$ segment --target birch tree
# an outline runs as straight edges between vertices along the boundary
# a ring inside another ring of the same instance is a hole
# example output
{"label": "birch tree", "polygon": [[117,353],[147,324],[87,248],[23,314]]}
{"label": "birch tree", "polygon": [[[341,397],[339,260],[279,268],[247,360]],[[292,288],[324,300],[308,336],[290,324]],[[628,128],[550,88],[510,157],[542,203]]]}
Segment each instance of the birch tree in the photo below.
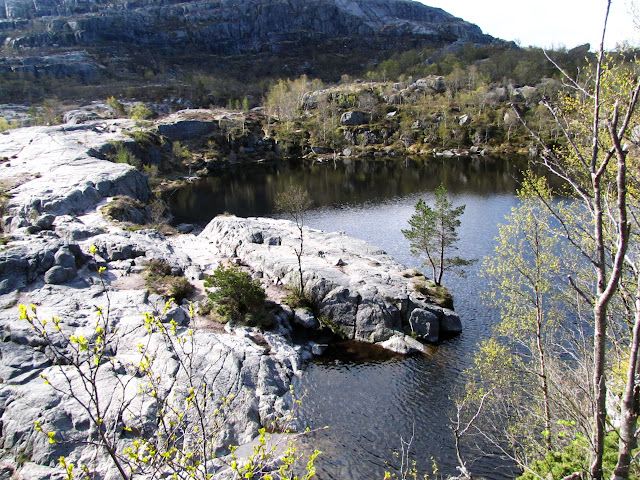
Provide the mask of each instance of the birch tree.
{"label": "birch tree", "polygon": [[[629,200],[627,171],[629,150],[626,145],[635,122],[640,85],[635,64],[613,66],[604,51],[606,24],[611,4],[610,0],[606,4],[605,25],[597,61],[585,74],[586,81],[580,83],[565,75],[575,93],[563,99],[559,105],[545,104],[564,134],[566,147],[562,150],[555,150],[546,145],[534,131],[528,130],[542,150],[541,163],[551,172],[566,182],[573,197],[580,202],[589,215],[589,222],[577,229],[572,228],[571,220],[561,215],[550,206],[550,210],[563,227],[565,236],[589,265],[592,273],[589,285],[582,285],[570,278],[570,283],[591,311],[593,335],[592,371],[591,376],[594,400],[591,437],[592,457],[590,476],[595,480],[604,478],[603,463],[604,441],[607,428],[607,331],[610,321],[610,306],[618,290],[625,266],[630,239]],[[614,478],[628,478],[628,454],[623,453],[633,444],[632,439],[621,437],[620,457]],[[628,344],[633,351],[634,340]]]}

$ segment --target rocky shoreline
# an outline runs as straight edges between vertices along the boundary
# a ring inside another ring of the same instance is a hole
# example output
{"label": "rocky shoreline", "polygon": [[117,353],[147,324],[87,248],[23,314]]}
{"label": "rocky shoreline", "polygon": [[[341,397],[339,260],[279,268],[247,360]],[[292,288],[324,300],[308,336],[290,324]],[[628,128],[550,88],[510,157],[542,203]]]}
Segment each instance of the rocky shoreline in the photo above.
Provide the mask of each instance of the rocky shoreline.
{"label": "rocky shoreline", "polygon": [[[111,365],[98,380],[104,404],[135,402],[137,391],[122,390],[117,386],[138,384],[134,366],[140,359],[139,344],[150,345],[155,360],[174,381],[163,383],[157,394],[164,398],[184,396],[185,378],[177,366],[181,358],[162,346],[162,334],[145,329],[145,313],[155,314],[163,324],[174,325],[178,334],[193,332],[193,367],[210,386],[214,399],[233,398],[233,417],[222,426],[216,448],[226,454],[228,446],[249,443],[260,428],[282,429],[280,423],[295,406],[289,389],[293,376],[302,374],[305,361],[322,350],[316,342],[292,343],[293,328],[319,329],[328,327],[341,337],[374,343],[400,353],[421,352],[426,347],[414,337],[430,342],[461,332],[460,320],[453,311],[434,305],[414,288],[419,277],[376,248],[341,234],[305,229],[304,284],[317,307],[316,316],[272,302],[271,312],[278,324],[272,331],[227,324],[224,330],[203,317],[190,313],[189,303],[164,305],[168,299],[148,293],[141,274],[152,259],[162,260],[197,285],[223,261],[240,264],[266,285],[281,289],[294,282],[297,265],[293,249],[296,239],[291,222],[264,219],[216,218],[199,234],[166,236],[153,229],[130,231],[105,219],[100,210],[116,194],[145,202],[152,195],[145,176],[130,165],[109,162],[95,156],[115,141],[127,141],[123,131],[133,124],[129,120],[111,120],[81,124],[17,129],[0,136],[0,151],[6,158],[0,172],[0,181],[11,196],[5,207],[4,226],[11,239],[0,253],[0,322],[4,338],[0,346],[0,405],[3,458],[0,473],[22,479],[61,478],[62,472],[56,464],[61,455],[77,463],[92,464],[105,479],[114,474],[104,451],[90,444],[94,434],[89,419],[76,400],[51,388],[42,377],[59,386],[64,372],[73,379],[74,371],[69,365],[54,365],[45,341],[20,316],[18,304],[37,306],[38,318],[60,318],[62,338],[81,334],[88,338],[95,337],[96,308],[106,308],[115,337]],[[157,427],[153,404],[142,404],[127,415],[109,410],[106,419],[124,427],[114,434],[119,449],[131,443],[131,431],[153,436]],[[45,431],[57,431],[65,441],[52,443],[33,426],[37,420]],[[221,462],[212,466],[213,472],[225,468]]]}

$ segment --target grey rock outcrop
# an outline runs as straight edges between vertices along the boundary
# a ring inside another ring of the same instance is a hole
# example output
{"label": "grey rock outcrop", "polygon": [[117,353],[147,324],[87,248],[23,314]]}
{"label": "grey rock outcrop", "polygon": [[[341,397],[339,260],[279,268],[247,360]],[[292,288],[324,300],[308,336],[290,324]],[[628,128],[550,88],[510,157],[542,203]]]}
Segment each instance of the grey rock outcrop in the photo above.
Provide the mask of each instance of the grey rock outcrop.
{"label": "grey rock outcrop", "polygon": [[0,136],[0,148],[11,160],[0,173],[0,178],[20,178],[23,182],[11,190],[12,196],[6,205],[10,215],[24,219],[43,214],[68,215],[78,215],[92,209],[106,197],[124,195],[144,201],[149,197],[150,191],[146,177],[132,166],[98,159],[91,155],[91,151],[98,151],[111,141],[123,141],[129,139],[122,134],[122,129],[131,127],[134,123],[127,121],[105,121],[72,126],[36,127],[14,130],[8,135]]}
{"label": "grey rock outcrop", "polygon": [[[100,70],[97,62],[85,51],[72,52],[50,55],[19,57],[4,57],[0,59],[0,73],[35,77],[36,78],[45,76],[50,77],[57,78],[73,76],[84,82],[88,82],[95,81],[100,78]],[[0,22],[0,32],[2,29],[2,22]],[[89,119],[86,114],[84,120]],[[80,120],[74,123],[81,123]],[[79,120],[79,116],[75,119]]]}
{"label": "grey rock outcrop", "polygon": [[210,121],[202,118],[211,117],[210,111],[204,110],[193,110],[178,114],[170,115],[160,121],[157,128],[159,134],[168,138],[172,141],[183,141],[205,136],[214,132],[219,131],[219,120],[211,118]]}
{"label": "grey rock outcrop", "polygon": [[142,0],[135,2],[116,0],[106,4],[98,0],[47,0],[36,2],[25,0],[5,0],[0,16],[2,30],[21,32],[6,42],[15,47],[50,46],[54,44],[64,46],[93,46],[107,43],[140,45],[157,47],[193,45],[223,54],[234,54],[267,50],[277,51],[290,41],[315,40],[337,37],[362,38],[388,48],[406,36],[414,42],[424,39],[432,43],[451,43],[458,40],[488,43],[492,37],[483,35],[480,28],[440,10],[415,1],[397,0],[275,0],[260,1],[232,0],[198,2],[187,0]]}
{"label": "grey rock outcrop", "polygon": [[347,126],[355,126],[362,125],[368,123],[368,117],[366,113],[359,111],[349,111],[342,114],[340,120],[340,124]]}
{"label": "grey rock outcrop", "polygon": [[[362,241],[337,233],[329,233],[305,228],[305,252],[302,258],[304,286],[317,306],[318,314],[326,319],[334,331],[346,338],[381,344],[392,337],[413,331],[425,341],[432,342],[461,331],[460,319],[453,311],[430,304],[425,298],[413,291],[410,280],[406,275],[406,268],[378,249]],[[223,216],[212,220],[199,236],[210,241],[224,255],[238,258],[245,264],[262,274],[264,279],[281,285],[292,285],[297,282],[298,266],[294,248],[297,236],[294,225],[288,221],[268,219],[244,219],[231,216]],[[255,239],[277,237],[282,239],[281,245],[269,245]]]}
{"label": "grey rock outcrop", "polygon": [[[129,232],[106,221],[98,209],[110,195],[123,194],[142,200],[150,194],[145,177],[131,167],[98,159],[87,152],[101,150],[109,140],[126,138],[121,131],[129,122],[109,121],[62,127],[31,127],[0,136],[0,148],[10,156],[9,166],[0,169],[0,180],[16,185],[5,224],[13,230],[11,242],[0,253],[0,425],[0,440],[9,473],[19,479],[41,480],[65,477],[55,465],[60,455],[75,463],[97,465],[101,478],[113,478],[113,466],[102,450],[90,446],[95,433],[87,414],[73,398],[52,388],[43,379],[65,391],[70,384],[81,384],[77,369],[52,357],[46,341],[21,317],[17,304],[36,305],[39,319],[60,318],[61,333],[50,333],[51,344],[68,351],[70,334],[95,340],[96,308],[106,306],[113,331],[107,361],[96,378],[102,404],[109,405],[103,420],[111,424],[119,448],[128,447],[135,436],[156,434],[158,402],[140,397],[140,345],[146,346],[163,379],[155,389],[159,398],[172,398],[183,404],[189,394],[186,370],[180,368],[181,352],[170,348],[159,331],[146,329],[144,314],[153,313],[167,326],[194,341],[190,363],[197,385],[206,384],[213,395],[212,409],[231,397],[234,416],[220,428],[215,446],[223,454],[229,446],[251,442],[260,427],[278,429],[293,407],[289,387],[294,376],[301,374],[304,360],[324,350],[321,344],[293,345],[290,341],[294,321],[312,330],[326,324],[343,337],[378,343],[399,353],[425,352],[425,346],[408,334],[413,333],[424,341],[434,341],[462,329],[456,313],[430,304],[411,288],[404,267],[376,248],[345,235],[305,229],[304,284],[318,307],[317,317],[306,311],[272,305],[276,326],[271,332],[226,324],[226,333],[209,331],[203,318],[191,318],[188,306],[171,304],[165,309],[166,298],[146,292],[142,271],[154,259],[167,263],[172,273],[185,273],[194,280],[214,271],[223,259],[239,260],[253,271],[254,277],[281,286],[295,283],[297,271],[295,226],[287,221],[218,217],[198,236],[190,234],[167,237],[152,229]],[[45,435],[33,429],[36,419],[46,431],[55,431],[65,442],[50,443]],[[15,461],[27,452],[31,455],[26,463]]]}
{"label": "grey rock outcrop", "polygon": [[[66,392],[69,381],[79,385],[78,372],[64,362],[54,362],[43,338],[21,317],[17,304],[37,305],[40,319],[58,318],[66,339],[52,327],[50,340],[58,347],[67,348],[70,334],[95,339],[96,307],[105,307],[115,334],[110,340],[109,358],[96,380],[101,399],[108,407],[104,421],[114,425],[119,449],[128,446],[136,434],[154,435],[158,427],[155,403],[139,396],[139,385],[145,379],[136,372],[141,344],[147,345],[164,380],[158,386],[158,394],[183,404],[188,394],[186,373],[178,367],[179,352],[170,350],[159,331],[147,331],[143,314],[151,312],[179,335],[188,335],[193,341],[192,369],[197,373],[197,385],[205,382],[212,393],[212,409],[221,404],[223,398],[234,398],[230,406],[234,414],[219,430],[216,448],[224,454],[229,446],[251,441],[261,426],[278,429],[293,407],[289,389],[293,376],[301,373],[302,354],[310,355],[310,349],[294,348],[281,334],[242,328],[218,334],[199,327],[186,306],[173,304],[164,312],[166,298],[147,294],[141,272],[155,258],[168,264],[172,273],[186,272],[195,280],[214,270],[221,260],[210,250],[208,242],[191,235],[168,238],[154,230],[128,232],[108,223],[98,209],[109,195],[129,193],[133,198],[144,199],[150,194],[145,177],[131,167],[100,160],[87,152],[100,150],[111,140],[125,139],[120,130],[130,122],[93,122],[76,126],[24,128],[0,136],[0,149],[11,157],[9,165],[0,170],[0,178],[6,185],[16,185],[4,225],[13,230],[10,243],[0,252],[0,402],[0,442],[11,478],[38,480],[64,478],[56,460],[63,455],[75,463],[98,465],[99,478],[114,478],[113,466],[102,450],[87,446],[96,438],[87,414],[71,396],[56,392],[40,375]],[[65,442],[49,443],[46,435],[34,430],[35,420]],[[20,459],[27,451],[30,459],[25,463]],[[282,311],[283,322],[288,325],[288,315]],[[118,405],[130,406],[118,414]]]}
{"label": "grey rock outcrop", "polygon": [[[20,316],[15,302],[38,305],[39,319],[59,317],[64,335],[95,336],[95,307],[109,305],[109,316],[115,336],[110,340],[112,361],[108,362],[97,378],[101,401],[112,406],[105,413],[105,422],[122,422],[123,429],[116,437],[121,449],[130,444],[132,436],[128,431],[152,436],[158,427],[153,402],[140,398],[138,384],[144,383],[144,377],[136,377],[136,366],[140,359],[140,345],[146,345],[164,379],[158,386],[160,398],[175,398],[180,404],[188,395],[186,371],[178,367],[177,358],[181,351],[169,348],[161,333],[147,331],[143,313],[155,313],[162,322],[177,326],[176,335],[187,335],[192,329],[191,368],[197,375],[197,385],[206,382],[213,395],[212,409],[222,404],[222,398],[232,398],[233,417],[219,429],[217,447],[222,455],[229,446],[250,442],[260,427],[281,428],[283,419],[292,408],[289,386],[293,376],[300,373],[302,351],[294,349],[281,335],[242,328],[225,333],[213,333],[196,327],[186,307],[173,304],[163,312],[166,299],[139,290],[110,286],[118,280],[125,280],[144,259],[159,258],[178,269],[185,265],[192,269],[209,269],[212,261],[208,242],[189,236],[168,239],[154,231],[133,232],[116,231],[99,235],[78,244],[67,244],[61,239],[31,237],[5,251],[0,263],[0,326],[4,339],[0,344],[0,419],[3,425],[0,441],[6,454],[33,453],[16,478],[35,479],[57,478],[59,470],[50,467],[61,454],[76,462],[98,461],[101,474],[110,476],[111,463],[101,450],[85,447],[91,439],[91,425],[86,413],[74,399],[52,389],[41,377],[65,391],[67,378],[73,383],[80,382],[74,367],[54,364],[42,339]],[[47,431],[55,430],[58,437],[72,442],[50,444],[45,436],[32,428],[37,419]],[[93,262],[85,264],[90,245],[97,245],[97,260],[106,268],[100,281]],[[52,341],[61,348],[66,344],[60,335],[52,335]],[[118,405],[130,404],[118,420]]]}
{"label": "grey rock outcrop", "polygon": [[415,83],[416,86],[424,88],[428,88],[438,93],[444,93],[447,89],[445,79],[444,77],[435,75],[430,75],[430,76],[416,80]]}

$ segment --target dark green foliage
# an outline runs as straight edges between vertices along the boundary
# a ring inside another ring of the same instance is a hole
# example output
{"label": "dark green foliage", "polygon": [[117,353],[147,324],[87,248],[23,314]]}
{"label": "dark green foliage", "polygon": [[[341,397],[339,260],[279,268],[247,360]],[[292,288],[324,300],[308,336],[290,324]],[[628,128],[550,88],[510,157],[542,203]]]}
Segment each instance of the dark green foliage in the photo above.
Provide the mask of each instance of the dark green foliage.
{"label": "dark green foliage", "polygon": [[[543,478],[561,479],[575,472],[580,472],[583,478],[589,478],[589,465],[587,461],[589,457],[589,448],[586,440],[580,436],[560,451],[554,452],[547,455],[542,459],[532,462],[530,469],[536,473],[526,472],[517,480],[535,480]],[[618,435],[614,432],[609,432],[605,438],[603,461],[604,478],[610,478],[616,463],[618,447]],[[630,478],[638,478],[640,471],[636,462],[630,473]]]}
{"label": "dark green foliage", "polygon": [[142,164],[141,160],[134,155],[128,148],[123,146],[121,143],[116,146],[116,150],[113,157],[113,161],[116,163],[125,163],[136,167],[137,168],[141,168]]}
{"label": "dark green foliage", "polygon": [[172,270],[170,265],[162,260],[156,259],[152,259],[146,269],[145,274],[146,284],[150,291],[169,298],[173,298],[178,302],[185,298],[190,297],[193,293],[194,287],[183,275],[171,275]]}
{"label": "dark green foliage", "polygon": [[444,257],[447,253],[458,249],[455,245],[458,239],[457,229],[460,225],[459,217],[464,213],[465,205],[453,208],[453,203],[447,199],[447,189],[442,184],[435,190],[435,205],[433,209],[420,198],[415,207],[415,212],[409,220],[410,229],[402,230],[403,235],[410,241],[411,253],[417,256],[427,256],[424,265],[432,267],[434,284],[440,287],[443,273],[448,270],[459,270],[472,262],[458,257]]}
{"label": "dark green foliage", "polygon": [[220,315],[229,319],[264,325],[267,320],[261,318],[266,298],[265,292],[260,282],[251,278],[248,274],[236,266],[231,265],[227,267],[220,265],[211,276],[205,277],[205,287],[215,289],[208,293],[209,298],[216,306],[216,310]]}

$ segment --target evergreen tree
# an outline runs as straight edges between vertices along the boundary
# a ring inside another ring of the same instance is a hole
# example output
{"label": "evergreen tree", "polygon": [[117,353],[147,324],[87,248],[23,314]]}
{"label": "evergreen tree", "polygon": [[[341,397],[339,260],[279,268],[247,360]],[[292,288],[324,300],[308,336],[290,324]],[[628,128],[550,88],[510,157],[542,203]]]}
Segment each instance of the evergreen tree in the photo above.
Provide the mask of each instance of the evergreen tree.
{"label": "evergreen tree", "polygon": [[452,270],[456,269],[460,271],[462,267],[469,265],[471,261],[463,259],[457,256],[451,257],[444,257],[447,253],[457,250],[456,244],[458,237],[456,230],[460,225],[459,217],[464,213],[465,205],[454,208],[452,202],[448,200],[446,187],[442,183],[435,191],[435,205],[433,209],[420,198],[415,207],[415,212],[409,220],[410,229],[402,230],[403,235],[410,241],[411,253],[417,256],[426,256],[426,260],[422,265],[431,267],[433,272],[433,279],[436,285],[440,286],[443,274],[447,270]]}

